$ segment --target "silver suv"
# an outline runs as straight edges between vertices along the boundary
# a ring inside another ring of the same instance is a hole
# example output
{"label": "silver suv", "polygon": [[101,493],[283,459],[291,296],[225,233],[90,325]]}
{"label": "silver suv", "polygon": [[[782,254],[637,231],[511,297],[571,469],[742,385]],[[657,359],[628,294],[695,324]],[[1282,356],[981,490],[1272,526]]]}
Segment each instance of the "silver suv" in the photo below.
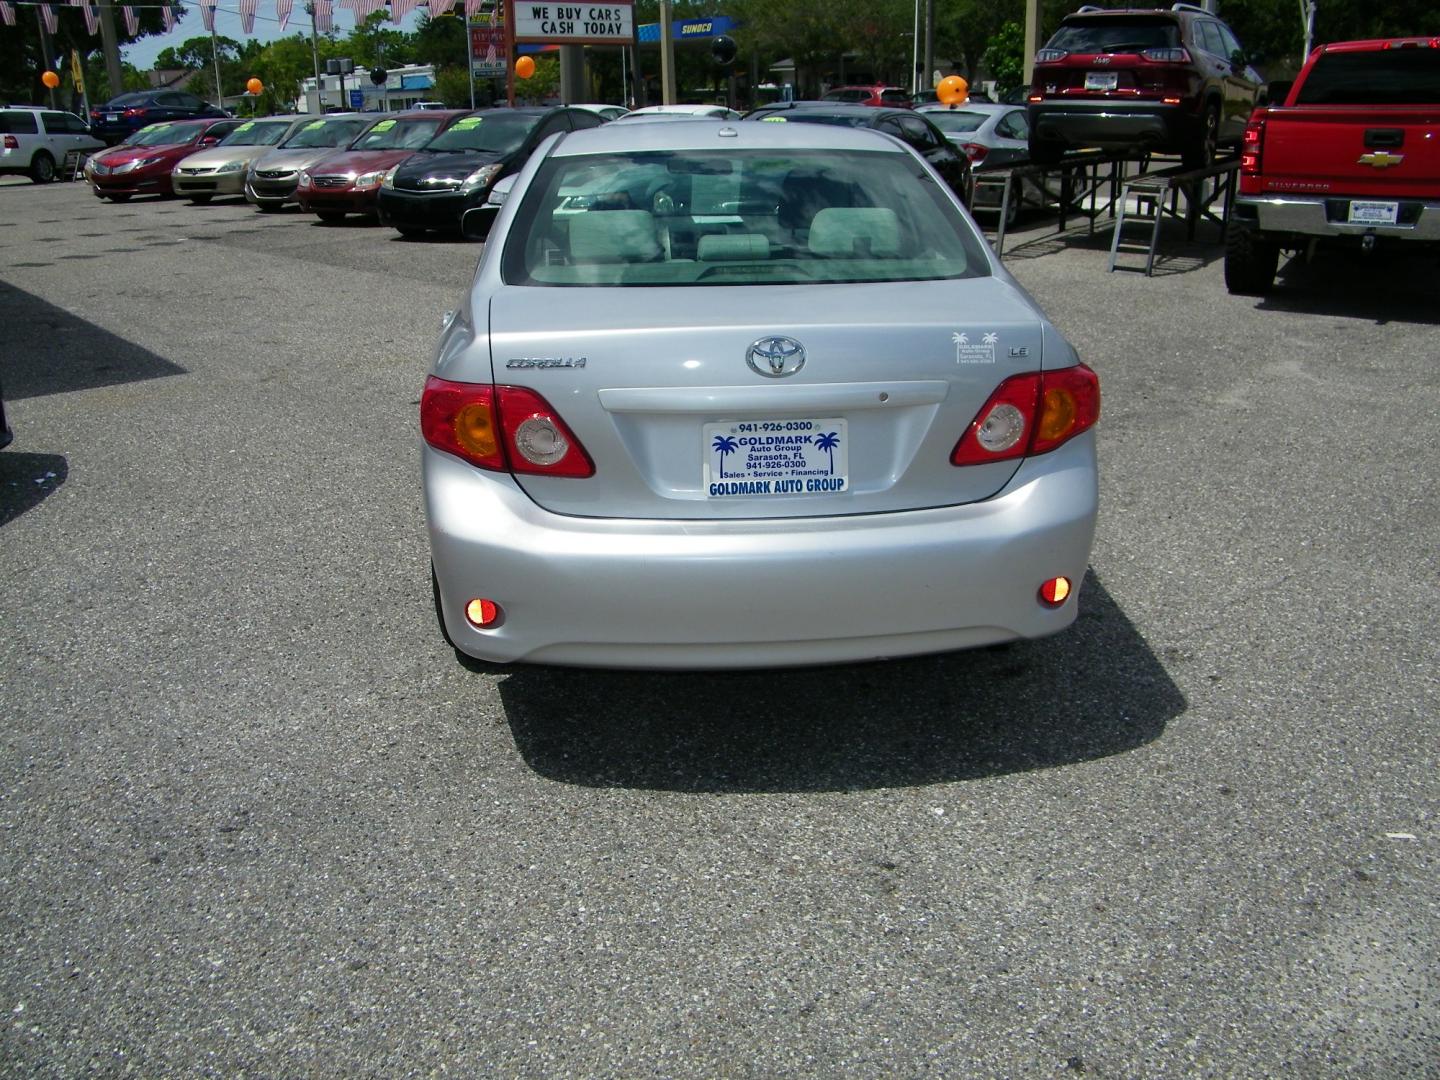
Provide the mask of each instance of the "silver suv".
{"label": "silver suv", "polygon": [[105,147],[103,141],[93,136],[84,120],[73,113],[32,107],[0,107],[0,174],[26,174],[36,183],[48,183],[55,179],[66,160],[66,155],[72,150],[82,154]]}

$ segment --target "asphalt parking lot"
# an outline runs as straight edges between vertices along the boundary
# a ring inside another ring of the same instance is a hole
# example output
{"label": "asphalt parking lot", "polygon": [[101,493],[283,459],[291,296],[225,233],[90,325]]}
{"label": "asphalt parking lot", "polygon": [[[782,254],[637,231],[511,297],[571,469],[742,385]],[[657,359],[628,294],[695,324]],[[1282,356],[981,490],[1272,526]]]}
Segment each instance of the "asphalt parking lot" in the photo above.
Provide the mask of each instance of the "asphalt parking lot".
{"label": "asphalt parking lot", "polygon": [[1043,239],[1035,221],[1006,261],[1103,379],[1101,522],[1077,625],[1061,637],[1008,648],[846,668],[722,675],[467,670],[435,630],[418,477],[417,402],[440,319],[466,284],[479,248],[218,201],[100,203],[80,184],[0,185],[0,378],[16,439],[0,456],[0,994],[7,1016],[0,1057],[12,1075],[202,1075],[1403,1077],[1440,1075],[1440,887],[1437,875],[1440,399],[1434,257],[1387,262],[1328,258],[1288,269],[1265,301],[1225,293],[1218,245],[1168,239],[1156,276],[1105,272],[1106,239]]}

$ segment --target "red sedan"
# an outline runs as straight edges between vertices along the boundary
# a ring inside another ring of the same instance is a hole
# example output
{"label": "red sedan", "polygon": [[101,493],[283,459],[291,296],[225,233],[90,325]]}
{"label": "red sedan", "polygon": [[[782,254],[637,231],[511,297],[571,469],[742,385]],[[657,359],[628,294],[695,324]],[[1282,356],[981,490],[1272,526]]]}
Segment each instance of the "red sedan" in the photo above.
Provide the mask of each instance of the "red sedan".
{"label": "red sedan", "polygon": [[136,132],[127,142],[92,157],[86,164],[85,175],[97,197],[122,202],[137,194],[172,195],[171,172],[179,160],[199,150],[212,146],[243,121],[233,119],[208,119],[168,122],[150,125]]}
{"label": "red sedan", "polygon": [[422,147],[461,116],[467,115],[467,110],[423,110],[389,116],[379,120],[360,135],[347,147],[301,173],[298,179],[297,200],[303,211],[316,213],[322,221],[339,221],[349,213],[376,215],[378,190],[385,173]]}

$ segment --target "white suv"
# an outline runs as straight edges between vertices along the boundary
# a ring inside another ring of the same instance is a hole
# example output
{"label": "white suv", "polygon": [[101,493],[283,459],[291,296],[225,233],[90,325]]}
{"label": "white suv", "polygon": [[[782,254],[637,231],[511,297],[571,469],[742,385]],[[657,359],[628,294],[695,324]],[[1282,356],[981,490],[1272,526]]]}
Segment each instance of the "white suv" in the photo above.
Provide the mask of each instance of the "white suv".
{"label": "white suv", "polygon": [[73,113],[32,107],[0,107],[0,174],[27,174],[36,183],[47,183],[55,179],[70,150],[85,153],[105,147],[103,141],[93,136],[84,120]]}

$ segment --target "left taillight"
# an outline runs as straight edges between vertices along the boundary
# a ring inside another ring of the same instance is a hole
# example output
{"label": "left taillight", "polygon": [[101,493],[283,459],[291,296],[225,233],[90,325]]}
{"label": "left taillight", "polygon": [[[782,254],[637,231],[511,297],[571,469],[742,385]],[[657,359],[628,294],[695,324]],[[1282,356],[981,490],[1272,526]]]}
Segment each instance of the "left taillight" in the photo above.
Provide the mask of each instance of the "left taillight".
{"label": "left taillight", "polygon": [[594,466],[587,452],[555,410],[537,392],[521,387],[452,382],[432,376],[427,380],[421,400],[421,434],[428,444],[486,470],[553,476],[581,478],[594,475]]}
{"label": "left taillight", "polygon": [[982,163],[988,152],[989,147],[981,144],[970,142],[962,143],[963,150],[967,157],[974,166]]}
{"label": "left taillight", "polygon": [[1097,374],[1083,363],[1070,368],[1012,376],[1000,384],[975,417],[952,451],[950,462],[957,466],[974,465],[1048,453],[1098,422],[1100,402],[1099,383]]}

